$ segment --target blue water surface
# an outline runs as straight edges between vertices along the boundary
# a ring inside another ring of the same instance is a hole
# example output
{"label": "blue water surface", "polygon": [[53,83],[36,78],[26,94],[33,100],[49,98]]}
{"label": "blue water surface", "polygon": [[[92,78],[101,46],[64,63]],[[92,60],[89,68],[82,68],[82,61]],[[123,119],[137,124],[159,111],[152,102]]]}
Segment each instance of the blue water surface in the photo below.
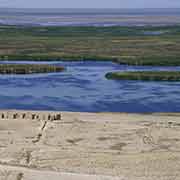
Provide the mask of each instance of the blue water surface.
{"label": "blue water surface", "polygon": [[[107,72],[116,71],[151,70],[176,70],[180,71],[180,67],[139,67],[121,65],[110,62],[40,62],[51,64],[62,65],[66,67],[66,71],[58,73],[23,75],[0,75],[0,109],[19,109],[42,110],[74,111],[93,112],[144,112],[142,113],[151,112],[180,112],[180,82],[156,82],[134,81],[126,81],[108,80],[104,77]],[[22,62],[14,62],[18,64]],[[38,62],[30,62],[34,64]],[[28,63],[27,61],[22,63]]]}

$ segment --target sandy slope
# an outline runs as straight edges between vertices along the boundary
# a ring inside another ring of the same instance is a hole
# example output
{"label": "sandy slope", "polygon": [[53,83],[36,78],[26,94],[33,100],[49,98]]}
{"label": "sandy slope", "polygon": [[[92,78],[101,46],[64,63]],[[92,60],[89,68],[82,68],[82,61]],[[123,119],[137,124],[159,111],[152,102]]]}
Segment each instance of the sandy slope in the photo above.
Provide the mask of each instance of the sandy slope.
{"label": "sandy slope", "polygon": [[51,180],[87,180],[123,180],[123,177],[116,177],[99,175],[95,175],[79,174],[69,173],[65,173],[50,171],[40,171],[26,168],[22,167],[16,167],[4,165],[0,165],[1,173],[1,177],[2,179],[13,180]]}
{"label": "sandy slope", "polygon": [[[44,180],[48,179],[61,180],[109,180],[113,179],[122,180],[180,180],[180,114],[155,114],[149,115],[114,113],[84,113],[62,112],[62,120],[48,120],[49,115],[53,116],[60,113],[56,112],[50,112],[2,111],[0,114],[0,180]],[[35,114],[34,120],[31,116]]]}

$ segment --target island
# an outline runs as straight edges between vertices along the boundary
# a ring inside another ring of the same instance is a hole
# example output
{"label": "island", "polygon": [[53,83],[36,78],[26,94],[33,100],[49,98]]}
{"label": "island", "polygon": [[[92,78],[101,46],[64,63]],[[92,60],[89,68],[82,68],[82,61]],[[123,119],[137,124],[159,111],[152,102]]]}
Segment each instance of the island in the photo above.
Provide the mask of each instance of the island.
{"label": "island", "polygon": [[105,76],[107,79],[122,80],[135,80],[152,81],[180,81],[180,72],[178,71],[132,71],[134,72],[130,71],[126,72],[125,71],[123,72],[111,72],[106,74]]}
{"label": "island", "polygon": [[60,66],[51,65],[45,64],[0,64],[0,74],[28,74],[41,73],[45,73],[60,72],[64,70],[65,70],[65,68]]}

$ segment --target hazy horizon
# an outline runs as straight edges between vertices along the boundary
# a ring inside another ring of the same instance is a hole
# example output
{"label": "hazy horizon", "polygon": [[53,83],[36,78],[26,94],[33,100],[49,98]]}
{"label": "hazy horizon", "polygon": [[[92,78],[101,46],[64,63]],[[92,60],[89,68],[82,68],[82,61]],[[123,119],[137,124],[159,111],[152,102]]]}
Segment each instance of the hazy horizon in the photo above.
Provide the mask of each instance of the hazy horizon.
{"label": "hazy horizon", "polygon": [[60,8],[56,7],[48,7],[50,8],[46,7],[12,7],[0,6],[1,9],[110,9],[114,10],[129,9],[148,9],[146,10],[150,9],[148,10],[153,9],[168,9],[166,10],[171,9],[180,9],[180,7],[169,7],[171,8],[165,7],[128,7],[116,8],[118,7],[111,8],[107,8],[93,7],[89,8],[83,7],[64,7]]}
{"label": "hazy horizon", "polygon": [[104,9],[109,8],[128,8],[126,9],[133,8],[137,9],[142,8],[180,8],[180,1],[178,0],[153,0],[149,1],[143,0],[134,0],[133,2],[130,0],[118,0],[120,1],[114,0],[110,0],[112,1],[106,0],[93,0],[89,1],[79,0],[74,1],[70,0],[60,0],[62,1],[56,0],[47,1],[39,0],[33,0],[29,1],[19,0],[12,0],[14,1],[8,0],[0,0],[1,8],[86,8],[100,8]]}

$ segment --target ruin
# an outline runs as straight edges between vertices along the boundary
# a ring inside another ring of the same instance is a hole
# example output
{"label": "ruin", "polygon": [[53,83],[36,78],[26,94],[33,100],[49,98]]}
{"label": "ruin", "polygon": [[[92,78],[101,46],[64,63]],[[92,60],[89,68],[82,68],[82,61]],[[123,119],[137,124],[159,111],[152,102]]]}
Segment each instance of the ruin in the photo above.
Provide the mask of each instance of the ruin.
{"label": "ruin", "polygon": [[[17,119],[18,118],[18,114],[16,113],[17,114],[13,114],[13,119]],[[9,118],[8,116],[7,118]]]}
{"label": "ruin", "polygon": [[26,116],[25,112],[22,116],[22,119],[25,119]]}
{"label": "ruin", "polygon": [[52,115],[48,114],[42,114],[41,117],[38,113],[36,114],[37,113],[32,113],[28,112],[26,113],[10,111],[4,112],[5,111],[1,112],[0,113],[0,120],[3,119],[15,119],[13,120],[20,119],[26,119],[35,120],[35,119],[47,121],[58,121],[62,119],[62,115],[59,113],[55,114],[57,113],[50,114]]}

